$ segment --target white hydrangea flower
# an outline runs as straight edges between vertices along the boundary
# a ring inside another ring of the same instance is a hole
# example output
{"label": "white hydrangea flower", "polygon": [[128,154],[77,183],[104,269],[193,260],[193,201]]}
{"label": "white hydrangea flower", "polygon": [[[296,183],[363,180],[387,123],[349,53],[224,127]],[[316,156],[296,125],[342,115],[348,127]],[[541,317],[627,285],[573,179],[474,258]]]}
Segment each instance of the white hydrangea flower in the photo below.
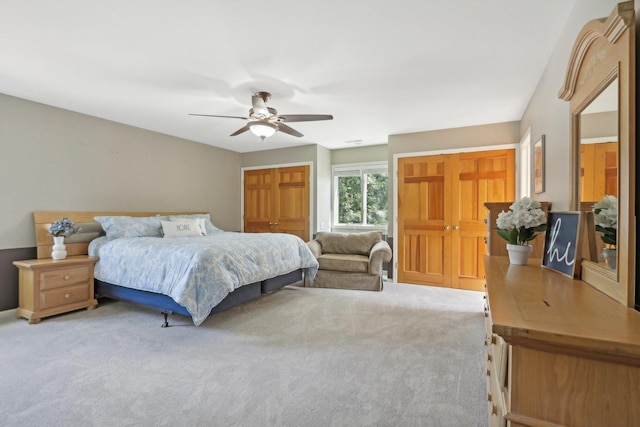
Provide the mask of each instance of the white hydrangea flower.
{"label": "white hydrangea flower", "polygon": [[539,202],[529,197],[524,197],[511,204],[509,212],[502,211],[498,215],[496,223],[499,230],[498,234],[512,244],[524,245],[535,237],[536,232],[544,231],[546,227],[546,215],[542,210]]}
{"label": "white hydrangea flower", "polygon": [[513,214],[512,210],[507,212],[503,211],[498,214],[497,221],[497,226],[498,228],[507,230],[508,229],[514,228],[515,226],[513,219]]}
{"label": "white hydrangea flower", "polygon": [[604,228],[610,228],[617,229],[618,209],[618,201],[615,196],[607,195],[600,201],[593,205],[594,216],[594,220],[596,224]]}

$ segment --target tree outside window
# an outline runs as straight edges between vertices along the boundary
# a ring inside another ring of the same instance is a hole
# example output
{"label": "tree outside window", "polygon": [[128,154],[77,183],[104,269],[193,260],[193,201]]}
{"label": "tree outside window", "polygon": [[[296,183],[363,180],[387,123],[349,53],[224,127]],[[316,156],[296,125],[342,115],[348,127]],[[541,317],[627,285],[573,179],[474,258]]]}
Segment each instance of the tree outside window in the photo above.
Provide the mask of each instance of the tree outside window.
{"label": "tree outside window", "polygon": [[334,169],[334,193],[336,197],[334,207],[337,211],[334,215],[334,219],[337,225],[388,225],[388,173],[386,163],[367,166]]}

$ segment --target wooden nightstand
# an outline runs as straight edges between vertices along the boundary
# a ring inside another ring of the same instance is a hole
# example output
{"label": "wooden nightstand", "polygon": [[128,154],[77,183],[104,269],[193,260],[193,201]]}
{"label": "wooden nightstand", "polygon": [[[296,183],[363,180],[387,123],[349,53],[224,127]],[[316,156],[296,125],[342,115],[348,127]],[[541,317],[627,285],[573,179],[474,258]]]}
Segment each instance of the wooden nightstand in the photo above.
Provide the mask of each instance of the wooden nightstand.
{"label": "wooden nightstand", "polygon": [[30,324],[39,323],[42,318],[83,308],[94,309],[97,305],[97,301],[94,297],[94,265],[98,258],[85,256],[71,256],[63,260],[41,259],[18,261],[13,263],[19,270],[19,306],[17,310],[17,318],[27,318]]}

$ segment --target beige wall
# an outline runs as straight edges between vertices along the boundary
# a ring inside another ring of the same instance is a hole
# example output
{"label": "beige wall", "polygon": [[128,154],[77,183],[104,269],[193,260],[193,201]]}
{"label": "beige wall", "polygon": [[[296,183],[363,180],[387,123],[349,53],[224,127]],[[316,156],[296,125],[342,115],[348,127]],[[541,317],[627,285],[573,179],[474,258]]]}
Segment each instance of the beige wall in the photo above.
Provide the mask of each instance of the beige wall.
{"label": "beige wall", "polygon": [[523,136],[530,127],[531,131],[531,140],[536,142],[543,133],[545,137],[545,172],[546,192],[535,196],[539,200],[552,202],[554,210],[569,210],[570,190],[569,184],[570,178],[569,172],[570,150],[570,120],[569,103],[558,99],[558,92],[563,83],[569,58],[575,39],[582,28],[588,21],[609,16],[619,0],[578,0],[575,4],[563,31],[549,60],[542,76],[522,117],[520,132]]}
{"label": "beige wall", "polygon": [[286,148],[244,153],[241,156],[241,167],[257,167],[264,166],[281,165],[293,163],[308,162],[315,162],[317,155],[317,146],[315,145],[309,145]]}
{"label": "beige wall", "polygon": [[357,163],[362,163],[383,161],[387,161],[388,157],[388,144],[383,144],[379,145],[367,146],[333,150],[331,152],[331,164],[333,165]]}
{"label": "beige wall", "polygon": [[224,229],[239,230],[239,181],[240,155],[233,152],[25,100],[0,94],[0,188],[3,202],[0,211],[0,249],[31,247],[35,246],[32,212],[36,210],[92,210],[131,211],[194,210],[211,212],[216,225]]}
{"label": "beige wall", "polygon": [[618,111],[608,112],[588,114],[581,114],[580,133],[582,139],[589,138],[617,137],[618,133],[618,114]]}

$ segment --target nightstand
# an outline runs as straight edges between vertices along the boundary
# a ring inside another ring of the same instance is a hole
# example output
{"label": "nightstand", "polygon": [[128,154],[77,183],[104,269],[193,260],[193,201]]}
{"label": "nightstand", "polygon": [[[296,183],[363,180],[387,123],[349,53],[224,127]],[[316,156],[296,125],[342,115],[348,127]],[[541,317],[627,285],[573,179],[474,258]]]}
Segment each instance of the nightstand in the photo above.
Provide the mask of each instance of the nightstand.
{"label": "nightstand", "polygon": [[98,257],[91,257],[85,255],[68,257],[62,260],[38,259],[12,262],[19,270],[19,306],[16,313],[18,318],[25,317],[30,324],[39,323],[42,318],[84,308],[93,309],[97,306],[97,301],[94,297],[94,264],[98,261]]}

